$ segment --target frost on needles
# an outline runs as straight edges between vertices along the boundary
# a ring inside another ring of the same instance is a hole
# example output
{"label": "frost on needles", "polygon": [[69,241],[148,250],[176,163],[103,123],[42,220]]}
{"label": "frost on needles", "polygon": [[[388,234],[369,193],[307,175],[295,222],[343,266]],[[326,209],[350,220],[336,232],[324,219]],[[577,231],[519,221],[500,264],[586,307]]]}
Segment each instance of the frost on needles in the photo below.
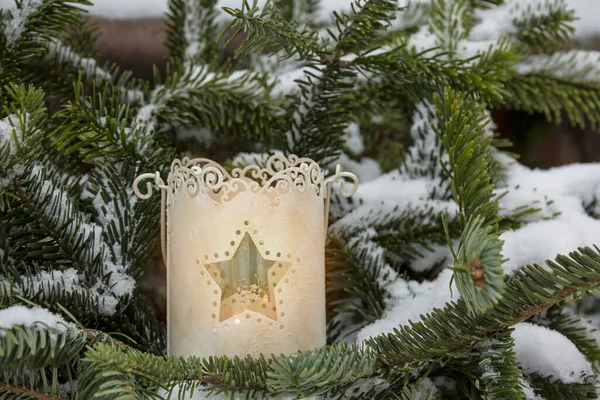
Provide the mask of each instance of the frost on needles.
{"label": "frost on needles", "polygon": [[[533,170],[518,163],[497,136],[489,111],[507,108],[542,114],[549,120],[600,130],[600,77],[598,53],[570,48],[575,16],[567,0],[362,0],[352,3],[328,0],[221,3],[215,0],[170,0],[166,20],[169,67],[152,85],[97,59],[95,32],[84,11],[91,5],[87,0],[11,0],[0,15],[0,398],[134,399],[139,398],[221,398],[580,399],[598,397],[599,324],[600,244],[600,164]],[[138,203],[130,190],[134,176],[153,169],[166,173],[172,159],[185,155],[210,157],[233,166],[259,162],[272,153],[305,155],[332,169],[337,162],[361,177],[362,185],[352,200],[333,196],[327,250],[328,346],[289,356],[206,360],[165,357],[165,328],[152,304],[157,289],[148,288],[150,272],[157,269],[159,224],[157,199]],[[228,60],[224,46],[234,50],[235,57]]]}

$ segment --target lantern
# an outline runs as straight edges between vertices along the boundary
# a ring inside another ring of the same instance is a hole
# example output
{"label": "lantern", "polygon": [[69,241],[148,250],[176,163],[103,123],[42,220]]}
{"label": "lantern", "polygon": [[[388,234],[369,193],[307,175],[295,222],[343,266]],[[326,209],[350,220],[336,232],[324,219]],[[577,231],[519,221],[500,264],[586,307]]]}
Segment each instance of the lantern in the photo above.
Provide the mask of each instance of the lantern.
{"label": "lantern", "polygon": [[[229,171],[211,160],[185,158],[173,161],[166,185],[157,172],[139,176],[134,183],[134,192],[142,199],[149,199],[153,188],[161,190],[161,248],[167,268],[167,330],[168,354],[205,357],[216,355],[230,356],[287,354],[324,345],[326,340],[325,305],[325,245],[331,184],[340,180],[340,194],[350,197],[359,184],[355,175],[337,169],[334,175],[326,179],[317,163],[307,158],[276,155],[266,160],[265,166],[251,165]],[[146,178],[154,181],[146,183],[146,192],[142,194],[137,186]],[[349,192],[344,191],[344,178],[352,179],[353,186]]]}

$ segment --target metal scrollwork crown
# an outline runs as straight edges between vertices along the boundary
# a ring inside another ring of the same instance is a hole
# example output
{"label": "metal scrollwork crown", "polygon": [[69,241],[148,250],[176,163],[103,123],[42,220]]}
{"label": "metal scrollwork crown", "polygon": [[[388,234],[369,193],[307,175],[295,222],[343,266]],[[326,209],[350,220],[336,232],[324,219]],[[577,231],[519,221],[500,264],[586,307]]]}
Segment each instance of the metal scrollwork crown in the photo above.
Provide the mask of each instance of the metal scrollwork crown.
{"label": "metal scrollwork crown", "polygon": [[[358,189],[358,178],[352,173],[342,172],[340,166],[337,166],[334,174],[326,178],[316,162],[308,158],[301,158],[295,155],[273,155],[266,160],[264,166],[250,165],[240,168],[235,168],[230,172],[214,161],[202,158],[191,159],[186,157],[181,160],[173,160],[166,185],[160,176],[159,172],[142,174],[136,178],[133,184],[134,193],[141,199],[151,198],[153,189],[161,190],[161,220],[162,252],[165,256],[164,228],[165,224],[166,204],[172,204],[182,192],[181,188],[186,188],[183,192],[192,198],[203,195],[219,203],[225,203],[230,200],[238,193],[245,191],[253,193],[275,193],[274,201],[293,192],[304,196],[313,195],[323,198],[325,202],[325,229],[327,226],[330,190],[333,183],[340,182],[339,191],[342,196],[349,197]],[[146,182],[146,191],[142,193],[139,187],[142,181],[150,179],[154,182]],[[352,181],[352,187],[347,192],[345,185],[346,180]]]}
{"label": "metal scrollwork crown", "polygon": [[[328,197],[329,187],[334,181],[342,181],[341,192],[343,196],[351,196],[355,191],[359,181],[353,174],[342,172],[338,168],[335,175],[326,179],[317,163],[310,159],[291,155],[287,157],[280,155],[274,155],[267,159],[264,166],[254,165],[249,165],[242,168],[235,168],[230,172],[214,161],[201,158],[191,159],[186,157],[181,160],[174,160],[166,184],[162,181],[158,173],[141,175],[134,181],[134,191],[142,200],[151,197],[152,184],[147,183],[147,192],[142,194],[138,187],[141,181],[148,178],[153,179],[155,188],[166,191],[168,204],[172,204],[183,187],[187,195],[193,198],[201,194],[211,194],[210,198],[214,201],[225,203],[231,199],[233,194],[243,191],[249,191],[253,193],[269,192],[275,193],[277,198],[295,192],[304,195],[312,194],[324,198]],[[353,186],[349,193],[345,193],[343,185],[343,177],[352,180]]]}

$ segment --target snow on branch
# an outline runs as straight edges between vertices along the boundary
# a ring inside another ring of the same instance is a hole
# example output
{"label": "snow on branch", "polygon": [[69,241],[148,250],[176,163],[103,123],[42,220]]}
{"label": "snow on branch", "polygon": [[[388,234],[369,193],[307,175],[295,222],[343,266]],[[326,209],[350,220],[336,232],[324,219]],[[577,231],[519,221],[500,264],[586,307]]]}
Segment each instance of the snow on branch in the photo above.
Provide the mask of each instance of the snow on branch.
{"label": "snow on branch", "polygon": [[22,305],[14,305],[0,310],[0,336],[4,336],[7,334],[4,331],[18,326],[39,329],[41,330],[49,328],[60,332],[64,332],[76,328],[74,324],[67,322],[61,317],[52,313],[46,309],[39,307],[35,307],[29,308]]}
{"label": "snow on branch", "polygon": [[437,135],[434,128],[438,126],[438,122],[435,116],[435,107],[430,103],[426,101],[416,105],[412,125],[410,129],[410,134],[414,144],[407,149],[406,157],[400,168],[401,172],[412,179],[428,178],[430,197],[443,199],[448,197],[449,191],[449,183],[443,171],[440,161],[444,162],[448,162],[448,153],[444,148],[441,140]]}
{"label": "snow on branch", "polygon": [[569,339],[560,333],[542,326],[524,322],[515,325],[512,335],[515,342],[514,348],[518,362],[522,368],[529,373],[536,373],[544,377],[548,377],[559,380],[565,383],[582,383],[587,376],[591,376],[593,372],[591,364]]}
{"label": "snow on branch", "polygon": [[8,9],[8,15],[2,22],[4,30],[4,35],[6,39],[6,45],[8,49],[13,48],[25,30],[25,27],[29,19],[43,4],[43,0],[24,0],[19,7],[17,6]]}
{"label": "snow on branch", "polygon": [[98,82],[109,81],[109,82],[113,81],[113,77],[111,73],[98,66],[96,59],[87,57],[83,57],[75,52],[70,46],[66,45],[56,38],[51,38],[48,44],[48,55],[55,57],[58,62],[67,62],[74,68],[83,70],[83,71],[89,79],[94,79]]}
{"label": "snow on branch", "polygon": [[0,150],[4,146],[6,146],[10,155],[14,156],[17,148],[19,145],[19,138],[22,134],[20,126],[17,115],[12,114],[0,120]]}
{"label": "snow on branch", "polygon": [[523,75],[532,74],[545,74],[557,79],[575,82],[591,82],[600,83],[600,52],[595,51],[571,50],[567,51],[557,52],[550,55],[532,55],[525,58],[515,65],[516,72]]}
{"label": "snow on branch", "polygon": [[486,9],[480,9],[475,12],[475,17],[476,21],[469,35],[469,40],[477,41],[496,40],[506,36],[513,36],[517,34],[521,28],[521,25],[535,18],[543,18],[559,12],[567,14],[569,10],[567,3],[563,0],[506,0],[502,4]]}

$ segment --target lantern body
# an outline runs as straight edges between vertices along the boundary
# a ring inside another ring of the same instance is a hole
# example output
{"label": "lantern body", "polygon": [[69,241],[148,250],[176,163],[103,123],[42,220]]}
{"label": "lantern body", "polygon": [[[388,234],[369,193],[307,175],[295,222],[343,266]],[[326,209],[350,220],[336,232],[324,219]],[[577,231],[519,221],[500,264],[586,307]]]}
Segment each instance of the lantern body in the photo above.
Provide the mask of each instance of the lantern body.
{"label": "lantern body", "polygon": [[217,355],[233,356],[287,354],[324,345],[326,340],[325,305],[325,271],[324,258],[326,185],[318,165],[310,160],[294,157],[273,156],[264,167],[252,166],[229,173],[217,164],[205,159],[184,159],[173,163],[167,184],[166,215],[166,243],[168,322],[168,354],[206,357]]}

